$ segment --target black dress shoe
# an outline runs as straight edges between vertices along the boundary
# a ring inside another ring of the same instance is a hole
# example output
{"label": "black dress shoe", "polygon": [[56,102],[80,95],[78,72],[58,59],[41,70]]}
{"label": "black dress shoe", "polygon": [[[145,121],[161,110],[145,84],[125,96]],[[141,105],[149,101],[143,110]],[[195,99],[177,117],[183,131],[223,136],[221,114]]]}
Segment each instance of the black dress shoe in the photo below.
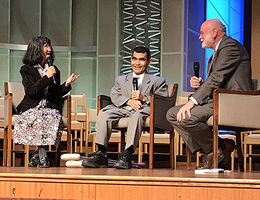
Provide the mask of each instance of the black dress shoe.
{"label": "black dress shoe", "polygon": [[46,157],[42,158],[40,158],[40,160],[39,167],[42,168],[49,168],[50,166],[49,159]]}
{"label": "black dress shoe", "polygon": [[[212,169],[213,167],[213,152],[209,153],[205,155],[204,154],[203,161],[201,163],[200,167],[197,168],[200,169]],[[224,158],[224,156],[222,151],[219,147],[217,154],[218,154],[218,166],[221,163]]]}
{"label": "black dress shoe", "polygon": [[121,169],[130,169],[132,167],[131,162],[131,156],[132,154],[130,152],[126,151],[124,151],[119,157],[117,161],[114,166],[114,168]]}
{"label": "black dress shoe", "polygon": [[40,162],[38,151],[34,153],[30,159],[28,165],[31,167],[37,167],[37,166]]}
{"label": "black dress shoe", "polygon": [[83,158],[82,165],[82,166],[90,168],[107,168],[108,166],[108,160],[107,155],[100,151],[97,151],[93,153],[88,157],[84,159]]}

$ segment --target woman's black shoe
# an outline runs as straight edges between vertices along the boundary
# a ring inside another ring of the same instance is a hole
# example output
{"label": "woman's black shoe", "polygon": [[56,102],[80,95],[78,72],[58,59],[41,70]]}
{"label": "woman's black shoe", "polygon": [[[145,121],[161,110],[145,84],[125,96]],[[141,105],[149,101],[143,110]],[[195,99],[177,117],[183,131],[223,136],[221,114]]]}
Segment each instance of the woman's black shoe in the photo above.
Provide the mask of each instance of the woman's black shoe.
{"label": "woman's black shoe", "polygon": [[38,152],[37,152],[33,154],[29,161],[28,165],[31,167],[37,167],[37,166],[40,162],[39,156]]}
{"label": "woman's black shoe", "polygon": [[49,168],[50,166],[50,165],[49,161],[47,157],[43,157],[45,158],[40,158],[40,160],[39,167],[42,168]]}

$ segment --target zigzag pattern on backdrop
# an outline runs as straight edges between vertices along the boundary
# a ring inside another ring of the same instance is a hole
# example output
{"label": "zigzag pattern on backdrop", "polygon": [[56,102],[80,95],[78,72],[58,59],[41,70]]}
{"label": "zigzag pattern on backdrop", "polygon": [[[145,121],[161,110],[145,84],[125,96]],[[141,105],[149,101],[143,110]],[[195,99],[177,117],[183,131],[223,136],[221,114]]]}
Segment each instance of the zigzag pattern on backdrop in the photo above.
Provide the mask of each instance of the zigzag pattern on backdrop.
{"label": "zigzag pattern on backdrop", "polygon": [[123,0],[121,6],[121,46],[122,66],[120,70],[120,74],[128,74],[131,70],[131,66],[130,61],[132,50],[135,46],[142,45],[146,46],[150,49],[152,58],[152,62],[148,70],[149,73],[159,76],[160,74],[160,56],[161,52],[160,48],[161,42],[161,0]]}

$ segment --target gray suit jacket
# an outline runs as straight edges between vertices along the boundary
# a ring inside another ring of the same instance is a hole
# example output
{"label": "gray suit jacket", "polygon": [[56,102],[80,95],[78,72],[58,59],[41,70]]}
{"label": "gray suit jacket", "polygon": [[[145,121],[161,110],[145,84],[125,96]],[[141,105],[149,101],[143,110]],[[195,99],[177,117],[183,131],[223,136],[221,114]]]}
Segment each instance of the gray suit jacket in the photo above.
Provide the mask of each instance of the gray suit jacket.
{"label": "gray suit jacket", "polygon": [[[224,36],[221,41],[213,59],[208,78],[206,80],[196,91],[193,95],[193,99],[194,97],[200,105],[206,103],[213,98],[213,91],[219,88],[235,90],[250,90],[252,87],[251,72],[251,68],[250,59],[245,47],[235,40],[230,37]],[[210,63],[212,58],[211,58],[209,62]]]}
{"label": "gray suit jacket", "polygon": [[[116,82],[114,86],[111,90],[111,94],[110,94],[112,102],[116,107],[123,108],[126,106],[126,102],[131,98],[131,94],[133,85],[132,83],[133,77],[133,73],[128,73],[130,74],[118,76],[116,80]],[[144,76],[140,90],[141,94],[147,96],[150,102],[150,98],[153,94],[157,94],[163,96],[168,96],[168,87],[164,78],[151,75],[145,73]],[[144,110],[148,110],[145,108],[149,108],[149,105],[145,104],[144,103],[143,108]],[[106,109],[110,109],[107,106]],[[109,107],[111,107],[112,108],[110,104]]]}

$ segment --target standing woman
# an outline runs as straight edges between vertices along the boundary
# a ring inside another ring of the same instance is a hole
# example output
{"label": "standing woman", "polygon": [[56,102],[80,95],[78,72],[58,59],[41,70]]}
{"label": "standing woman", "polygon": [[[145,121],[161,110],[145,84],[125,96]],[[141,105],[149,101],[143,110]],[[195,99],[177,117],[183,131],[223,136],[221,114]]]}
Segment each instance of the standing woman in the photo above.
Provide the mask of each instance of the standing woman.
{"label": "standing woman", "polygon": [[37,150],[32,156],[29,161],[29,166],[34,167],[38,165],[45,168],[50,166],[46,150],[49,145],[59,145],[63,127],[61,115],[62,105],[62,97],[71,90],[71,84],[80,76],[73,73],[63,84],[60,84],[60,72],[58,68],[50,63],[53,62],[47,62],[47,59],[53,61],[54,59],[54,53],[51,45],[51,41],[45,36],[38,36],[33,38],[28,45],[27,50],[23,58],[23,65],[20,70],[22,78],[22,82],[25,92],[25,96],[17,108],[18,113],[20,114],[16,119],[14,129],[14,142],[19,144],[30,145],[34,145],[39,146]]}

